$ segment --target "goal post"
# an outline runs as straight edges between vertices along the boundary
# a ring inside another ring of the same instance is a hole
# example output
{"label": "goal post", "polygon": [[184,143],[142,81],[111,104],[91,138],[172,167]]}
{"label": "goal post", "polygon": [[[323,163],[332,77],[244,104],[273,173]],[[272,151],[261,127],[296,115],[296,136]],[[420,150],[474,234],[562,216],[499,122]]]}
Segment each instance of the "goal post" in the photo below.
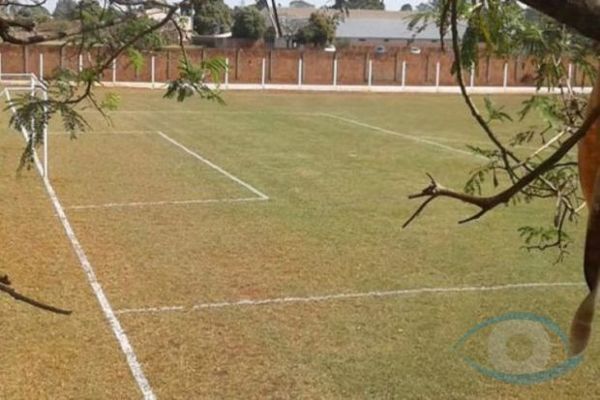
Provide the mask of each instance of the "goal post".
{"label": "goal post", "polygon": [[[17,112],[12,99],[14,95],[28,95],[32,97],[40,96],[42,100],[47,101],[48,99],[47,86],[33,73],[20,74],[14,73],[3,73],[0,77],[0,86],[2,89],[0,96],[4,96],[13,114]],[[40,174],[44,179],[48,179],[49,175],[48,132],[48,125],[46,121],[42,128],[42,160],[40,161],[35,148],[35,136],[33,131],[35,128],[35,122],[32,117],[30,128],[28,129],[21,125],[21,131],[26,141],[32,141],[32,148],[34,160]],[[47,106],[44,104],[44,112],[47,112]]]}

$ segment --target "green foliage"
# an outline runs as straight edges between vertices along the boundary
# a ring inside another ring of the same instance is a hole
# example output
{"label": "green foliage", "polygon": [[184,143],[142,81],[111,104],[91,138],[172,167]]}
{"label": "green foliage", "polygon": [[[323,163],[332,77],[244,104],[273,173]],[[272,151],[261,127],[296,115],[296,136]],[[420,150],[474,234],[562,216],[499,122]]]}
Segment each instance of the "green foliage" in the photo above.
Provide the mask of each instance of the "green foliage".
{"label": "green foliage", "polygon": [[207,77],[211,77],[213,81],[218,82],[227,67],[224,59],[218,58],[195,64],[184,58],[180,61],[179,70],[180,75],[179,78],[170,82],[164,97],[169,99],[176,98],[180,103],[187,98],[197,94],[203,99],[212,100],[223,103],[219,93],[209,88],[206,84]]}
{"label": "green foliage", "polygon": [[142,54],[137,49],[133,48],[129,48],[127,51],[127,55],[131,64],[133,67],[135,72],[138,73],[140,72],[144,64],[144,58]]}
{"label": "green foliage", "polygon": [[53,17],[58,20],[73,20],[77,18],[79,13],[78,12],[78,6],[75,0],[58,0],[55,9],[53,13]]}
{"label": "green foliage", "polygon": [[[155,22],[148,17],[141,17],[135,19],[128,23],[120,27],[115,31],[114,38],[116,40],[120,43],[125,43],[134,37],[141,35],[143,32],[148,31]],[[142,51],[147,51],[158,50],[165,44],[165,40],[161,33],[157,31],[153,31],[140,37],[132,46],[135,50]]]}
{"label": "green foliage", "polygon": [[[484,99],[484,109],[487,116],[481,116],[486,134],[495,136],[495,140],[490,142],[491,150],[473,146],[469,147],[474,153],[490,159],[486,164],[471,172],[464,189],[468,194],[482,194],[484,184],[491,183],[494,189],[502,182],[513,184],[539,165],[569,137],[581,124],[587,98],[573,91],[568,78],[567,64],[571,63],[588,82],[594,77],[599,54],[597,49],[591,41],[560,24],[534,11],[525,10],[514,0],[502,0],[474,1],[458,0],[456,9],[460,23],[466,25],[465,33],[459,40],[459,53],[451,70],[456,74],[461,66],[463,70],[477,64],[483,56],[502,58],[519,56],[528,60],[534,68],[537,89],[558,89],[559,96],[536,94],[527,99],[513,117],[503,108],[495,106],[488,98]],[[565,231],[567,223],[577,221],[577,209],[582,201],[578,189],[578,176],[574,156],[568,153],[563,159],[527,187],[511,198],[512,203],[527,202],[542,198],[553,198],[557,203],[551,226],[547,228],[521,227],[520,232],[528,248],[542,250],[553,247],[558,249],[562,258],[571,239]],[[418,10],[410,24],[412,29],[423,29],[428,23],[435,23],[439,28],[441,37],[450,33],[451,19],[448,0],[432,0]],[[494,131],[497,124],[509,124],[514,120],[521,122],[521,128],[531,112],[536,112],[539,123],[516,130],[512,136],[500,141]],[[528,156],[514,157],[513,147],[525,144],[529,146],[535,145],[539,148]]]}
{"label": "green foliage", "polygon": [[104,109],[108,111],[113,111],[117,110],[119,105],[120,105],[121,99],[119,95],[115,93],[110,93],[110,92],[105,95],[103,101],[102,99],[101,105],[102,109]]}
{"label": "green foliage", "polygon": [[226,33],[231,30],[232,22],[231,10],[229,8],[224,2],[223,0],[193,0],[194,16],[193,21],[194,31],[201,35],[210,35]]}
{"label": "green foliage", "polygon": [[296,36],[296,42],[303,44],[312,44],[316,46],[324,46],[327,44],[332,43],[335,38],[336,29],[339,19],[338,14],[332,14],[324,12],[313,12],[310,16],[308,24],[306,26],[299,30]]}
{"label": "green foliage", "polygon": [[25,7],[21,6],[11,5],[9,8],[9,15],[27,20],[31,20],[37,23],[41,23],[50,20],[51,16],[50,12],[44,7],[40,5],[33,7]]}
{"label": "green foliage", "polygon": [[384,0],[347,0],[346,5],[347,9],[362,9],[381,10],[385,10]]}
{"label": "green foliage", "polygon": [[409,11],[413,11],[413,8],[411,4],[407,3],[402,5],[400,11],[404,11],[408,12]]}
{"label": "green foliage", "polygon": [[233,20],[232,33],[235,38],[243,38],[256,40],[262,38],[266,32],[266,23],[263,15],[255,6],[248,6],[250,7],[236,8],[233,15]]}
{"label": "green foliage", "polygon": [[503,111],[504,107],[496,107],[493,103],[489,96],[485,96],[484,101],[485,107],[488,115],[487,122],[488,124],[494,121],[512,121],[510,115]]}
{"label": "green foliage", "polygon": [[268,1],[269,0],[256,0],[255,7],[260,10],[268,9],[269,8]]}

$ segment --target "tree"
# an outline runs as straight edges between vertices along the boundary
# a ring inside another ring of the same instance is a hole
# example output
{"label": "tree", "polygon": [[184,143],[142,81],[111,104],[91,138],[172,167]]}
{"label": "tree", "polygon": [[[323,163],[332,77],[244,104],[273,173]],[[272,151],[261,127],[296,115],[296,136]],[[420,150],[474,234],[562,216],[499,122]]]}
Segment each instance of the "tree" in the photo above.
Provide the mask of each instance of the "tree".
{"label": "tree", "polygon": [[310,15],[308,24],[299,30],[296,36],[296,42],[303,44],[312,44],[316,46],[324,46],[334,41],[338,18],[337,14],[329,14],[325,12],[315,12]]}
{"label": "tree", "polygon": [[315,8],[314,4],[308,2],[303,0],[292,0],[291,2],[290,0],[289,7],[292,8]]}
{"label": "tree", "polygon": [[347,9],[362,9],[381,10],[385,10],[384,0],[350,0],[346,2]]}
{"label": "tree", "polygon": [[15,5],[11,5],[9,8],[9,14],[14,17],[18,17],[23,19],[36,21],[36,23],[40,23],[48,21],[51,17],[50,12],[46,8],[41,5],[31,6],[27,7]]}
{"label": "tree", "polygon": [[224,2],[223,0],[193,0],[194,13],[193,24],[195,32],[201,35],[212,35],[230,32],[232,24],[231,10],[229,8]]}
{"label": "tree", "polygon": [[78,12],[78,6],[75,0],[58,0],[55,9],[53,13],[53,17],[58,20],[72,20],[77,18]]}
{"label": "tree", "polygon": [[400,11],[406,11],[408,12],[413,11],[413,8],[411,4],[407,3],[403,5],[402,4]]}
{"label": "tree", "polygon": [[250,7],[238,8],[234,11],[232,31],[233,36],[239,38],[244,38],[256,40],[261,38],[265,35],[266,27],[265,19],[262,13],[254,6],[248,6]]}
{"label": "tree", "polygon": [[[472,174],[463,191],[446,188],[430,175],[430,185],[408,198],[425,199],[404,225],[409,225],[434,199],[447,197],[475,206],[477,211],[460,223],[477,220],[501,204],[524,202],[552,198],[556,206],[549,227],[525,226],[519,229],[529,250],[559,249],[559,261],[567,251],[570,239],[566,231],[568,224],[578,219],[580,209],[587,203],[589,211],[584,254],[584,273],[589,292],[576,310],[571,327],[570,352],[575,356],[585,349],[590,337],[600,274],[600,115],[600,80],[597,66],[600,37],[600,2],[577,0],[567,2],[530,0],[522,1],[541,13],[526,12],[514,1],[489,0],[472,4],[457,0],[436,0],[425,4],[410,25],[414,27],[432,21],[437,24],[442,38],[447,34],[451,34],[454,57],[453,72],[468,110],[490,142],[490,147],[471,146],[472,151],[488,160]],[[463,76],[464,70],[477,62],[482,54],[503,57],[516,52],[532,57],[538,88],[556,89],[559,94],[555,97],[535,95],[524,102],[516,117],[521,119],[533,111],[541,113],[545,125],[516,132],[510,141],[503,141],[496,131],[496,125],[513,118],[486,98],[484,114],[479,110],[467,92]],[[566,59],[575,64],[592,81],[597,81],[592,93],[588,98],[574,91],[567,78]],[[540,148],[528,156],[519,156],[512,146],[523,143],[536,143]],[[467,27],[461,41],[458,34],[458,20],[463,20]],[[577,144],[579,148],[577,160],[568,153]],[[491,195],[482,195],[484,189],[497,192]],[[491,187],[485,188],[486,182],[491,182]]]}

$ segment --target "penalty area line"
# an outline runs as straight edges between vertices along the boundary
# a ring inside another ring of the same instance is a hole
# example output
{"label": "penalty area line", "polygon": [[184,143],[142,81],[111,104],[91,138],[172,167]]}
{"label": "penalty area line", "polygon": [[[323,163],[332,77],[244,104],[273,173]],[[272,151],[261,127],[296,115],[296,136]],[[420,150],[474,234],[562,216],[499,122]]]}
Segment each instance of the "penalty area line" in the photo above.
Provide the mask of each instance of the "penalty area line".
{"label": "penalty area line", "polygon": [[221,203],[233,203],[256,202],[266,201],[270,200],[269,198],[255,197],[248,198],[217,199],[180,200],[170,200],[162,201],[140,202],[112,203],[68,206],[64,209],[75,210],[98,209],[109,208],[118,208],[141,207],[176,205],[210,204]]}
{"label": "penalty area line", "polygon": [[247,189],[262,199],[267,200],[270,198],[268,196],[254,187],[235,176],[209,160],[205,158],[169,136],[164,133],[160,131],[157,131],[157,134],[167,141],[183,150],[185,152],[209,166],[227,177],[233,181],[239,184]]}
{"label": "penalty area line", "polygon": [[193,311],[207,309],[254,306],[325,302],[330,301],[367,298],[401,297],[400,296],[416,294],[434,294],[453,293],[497,291],[523,289],[535,289],[553,287],[581,287],[585,284],[578,282],[551,282],[547,283],[539,282],[534,282],[530,283],[523,283],[488,286],[442,287],[404,289],[384,291],[376,291],[322,295],[302,297],[287,297],[260,299],[253,300],[247,299],[236,301],[231,301],[197,304],[190,307],[180,306],[170,306],[121,309],[114,312],[117,314],[132,314],[151,313],[172,312]]}

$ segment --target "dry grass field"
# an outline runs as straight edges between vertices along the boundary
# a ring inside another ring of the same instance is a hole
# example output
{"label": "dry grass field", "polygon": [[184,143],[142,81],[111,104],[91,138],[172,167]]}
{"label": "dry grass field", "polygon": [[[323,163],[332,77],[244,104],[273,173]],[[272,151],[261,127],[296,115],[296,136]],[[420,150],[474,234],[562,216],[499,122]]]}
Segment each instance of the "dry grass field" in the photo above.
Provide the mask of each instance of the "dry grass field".
{"label": "dry grass field", "polygon": [[[417,205],[405,197],[425,187],[427,171],[449,187],[461,188],[470,171],[483,161],[467,153],[465,144],[484,141],[458,96],[225,92],[225,106],[193,100],[180,104],[162,99],[159,91],[122,89],[122,106],[111,114],[110,125],[93,111],[83,111],[94,129],[71,140],[58,123],[50,126],[50,182],[99,284],[85,271],[35,169],[14,175],[23,144],[19,134],[7,128],[7,112],[0,122],[0,272],[8,273],[19,291],[74,311],[70,316],[52,315],[0,295],[0,399],[141,399],[140,371],[148,381],[147,391],[160,399],[490,399],[594,398],[600,396],[599,372],[600,341],[594,338],[582,365],[559,378],[534,385],[510,385],[476,373],[452,348],[461,336],[482,320],[516,310],[547,316],[565,330],[585,290],[581,274],[582,222],[576,231],[572,253],[562,264],[554,264],[556,253],[524,252],[517,227],[547,223],[553,205],[542,202],[499,209],[477,222],[459,226],[456,222],[474,210],[453,201],[438,201],[407,229],[400,227]],[[486,364],[485,331],[466,349]],[[513,109],[524,98],[500,95],[495,100]],[[124,330],[119,336],[105,315],[108,307]],[[556,343],[551,361],[564,359],[562,348]],[[127,358],[122,349],[124,336],[134,351]],[[95,296],[101,290],[108,302],[101,305]],[[133,356],[139,369],[131,368]]]}

